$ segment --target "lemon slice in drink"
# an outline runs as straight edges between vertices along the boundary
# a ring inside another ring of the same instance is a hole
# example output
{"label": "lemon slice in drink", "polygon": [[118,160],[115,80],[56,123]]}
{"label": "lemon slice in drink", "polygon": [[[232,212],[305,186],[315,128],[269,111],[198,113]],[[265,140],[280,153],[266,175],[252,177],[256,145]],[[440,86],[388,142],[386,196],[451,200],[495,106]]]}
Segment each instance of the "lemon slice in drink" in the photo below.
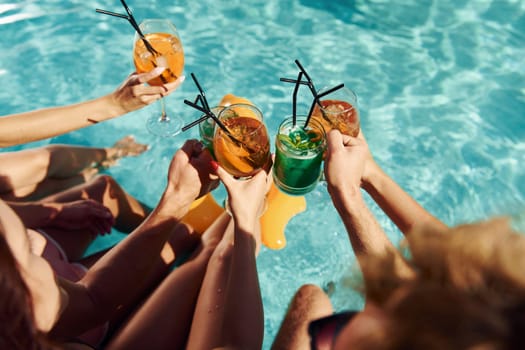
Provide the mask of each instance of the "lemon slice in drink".
{"label": "lemon slice in drink", "polygon": [[231,141],[227,140],[227,136],[225,136],[217,140],[217,145],[215,146],[216,154],[218,158],[223,158],[224,162],[223,166],[232,173],[237,176],[246,176],[253,172],[253,167],[246,160],[251,154],[245,149],[236,145]]}

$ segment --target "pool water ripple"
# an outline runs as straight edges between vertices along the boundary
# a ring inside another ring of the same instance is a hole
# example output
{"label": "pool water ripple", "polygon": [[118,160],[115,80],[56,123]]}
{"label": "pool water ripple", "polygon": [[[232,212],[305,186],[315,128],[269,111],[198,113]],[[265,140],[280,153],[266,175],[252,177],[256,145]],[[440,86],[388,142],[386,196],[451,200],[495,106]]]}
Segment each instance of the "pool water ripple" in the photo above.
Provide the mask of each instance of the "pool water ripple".
{"label": "pool water ripple", "polygon": [[[281,120],[291,113],[292,86],[279,81],[279,77],[293,77],[298,74],[293,59],[300,59],[319,87],[343,82],[358,93],[363,129],[376,160],[404,188],[434,214],[450,225],[480,219],[499,213],[517,213],[525,209],[525,72],[522,67],[525,54],[525,2],[509,0],[406,0],[402,4],[377,0],[361,0],[321,2],[312,0],[182,1],[128,1],[137,18],[170,17],[179,29],[186,55],[185,74],[195,73],[207,91],[208,99],[214,104],[229,92],[249,98],[260,107],[273,138]],[[121,12],[119,1],[87,3],[83,1],[40,0],[0,4],[0,76],[3,88],[0,92],[0,115],[82,101],[112,91],[132,70],[131,52],[133,31],[126,21],[94,13],[97,7]],[[293,292],[303,283],[316,283],[330,292],[337,309],[361,307],[362,299],[348,287],[356,281],[351,273],[356,267],[344,228],[330,202],[325,185],[321,183],[316,190],[307,195],[308,209],[294,218],[287,227],[288,246],[280,252],[263,249],[258,259],[266,322],[265,349],[269,348]],[[126,159],[109,171],[128,191],[150,205],[155,204],[165,184],[168,165],[172,154],[188,137],[198,137],[196,129],[173,139],[156,139],[145,130],[145,120],[158,106],[152,106],[121,118],[52,139],[12,148],[17,149],[52,143],[68,142],[86,145],[109,145],[128,133],[152,146],[142,157]],[[168,107],[188,122],[198,115],[181,101],[193,98],[197,92],[189,80],[167,99]],[[398,244],[402,235],[368,198],[374,212],[392,240]],[[305,112],[310,102],[308,92],[302,92],[299,101],[300,111]],[[112,242],[100,240],[99,247]],[[136,169],[141,169],[142,177],[136,176]]]}

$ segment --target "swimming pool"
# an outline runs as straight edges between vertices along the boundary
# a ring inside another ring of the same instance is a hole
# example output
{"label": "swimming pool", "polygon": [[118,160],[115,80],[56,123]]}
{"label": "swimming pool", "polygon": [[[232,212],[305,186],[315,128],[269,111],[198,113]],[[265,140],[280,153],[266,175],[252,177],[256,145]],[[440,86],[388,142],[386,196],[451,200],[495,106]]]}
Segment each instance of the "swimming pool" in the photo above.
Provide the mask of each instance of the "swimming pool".
{"label": "swimming pool", "polygon": [[[343,82],[359,94],[363,130],[379,165],[429,210],[449,225],[481,219],[493,214],[517,212],[525,208],[525,69],[525,2],[508,0],[407,0],[396,6],[381,0],[356,0],[324,2],[309,0],[269,0],[137,1],[129,0],[137,18],[169,17],[178,27],[186,53],[186,74],[195,73],[206,90],[209,101],[216,101],[229,92],[249,98],[261,108],[273,136],[281,120],[291,113],[291,86],[280,82],[279,77],[294,77],[297,73],[293,60],[298,58],[319,86]],[[0,92],[0,115],[49,106],[76,102],[110,92],[132,71],[131,52],[133,33],[125,21],[95,13],[95,8],[122,11],[118,1],[73,1],[47,0],[15,2],[0,3],[0,77],[3,87]],[[336,308],[358,308],[363,304],[358,295],[347,288],[353,258],[344,228],[330,202],[324,185],[307,195],[307,211],[296,216],[287,227],[288,246],[282,251],[263,250],[258,259],[266,322],[265,349],[269,347],[293,292],[303,283],[315,283],[330,289]],[[197,128],[172,139],[156,139],[145,130],[144,120],[157,108],[153,106],[123,117],[66,135],[17,148],[62,142],[89,145],[110,145],[125,134],[134,134],[139,141],[151,144],[151,151],[138,158],[125,159],[109,172],[131,193],[153,206],[164,186],[166,170],[173,151],[188,137],[197,137]],[[190,80],[167,99],[168,105],[189,122],[197,116],[181,100],[195,96],[196,90]],[[393,241],[399,242],[400,234],[382,213],[373,206],[375,213]],[[139,167],[143,176],[135,176]]]}

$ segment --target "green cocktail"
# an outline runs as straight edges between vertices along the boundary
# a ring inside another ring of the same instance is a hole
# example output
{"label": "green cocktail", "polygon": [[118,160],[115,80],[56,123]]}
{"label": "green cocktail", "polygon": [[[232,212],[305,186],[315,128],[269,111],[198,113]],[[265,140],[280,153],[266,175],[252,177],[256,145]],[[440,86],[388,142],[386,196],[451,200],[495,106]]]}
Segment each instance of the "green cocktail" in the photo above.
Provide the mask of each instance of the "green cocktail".
{"label": "green cocktail", "polygon": [[321,165],[326,145],[326,134],[321,124],[314,120],[310,120],[308,126],[304,128],[304,124],[306,120],[306,116],[297,116],[295,126],[294,126],[292,117],[284,120],[279,127],[276,138],[276,147],[275,162],[273,168],[273,176],[275,185],[283,192],[292,195],[303,195],[311,191],[315,188],[322,173]]}
{"label": "green cocktail", "polygon": [[[199,132],[201,141],[205,147],[209,150],[214,158],[213,141],[215,131],[215,127],[216,123],[212,118],[208,118],[199,124]],[[216,116],[220,115],[218,114],[225,108],[222,106],[218,106],[211,108],[212,113]]]}

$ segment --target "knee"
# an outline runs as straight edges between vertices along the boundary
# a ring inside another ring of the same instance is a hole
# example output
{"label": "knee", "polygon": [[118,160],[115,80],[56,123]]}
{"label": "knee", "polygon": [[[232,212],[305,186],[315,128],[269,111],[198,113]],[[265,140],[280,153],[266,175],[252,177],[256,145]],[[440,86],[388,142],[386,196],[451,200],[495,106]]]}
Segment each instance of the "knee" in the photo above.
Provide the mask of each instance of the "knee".
{"label": "knee", "polygon": [[313,284],[305,284],[300,287],[295,294],[294,299],[310,300],[323,299],[328,298],[328,297],[324,291],[318,286]]}
{"label": "knee", "polygon": [[309,316],[306,318],[310,319],[329,314],[333,312],[331,301],[328,295],[318,286],[311,284],[305,284],[299,288],[295,294],[291,303],[291,309],[301,310],[299,312]]}

